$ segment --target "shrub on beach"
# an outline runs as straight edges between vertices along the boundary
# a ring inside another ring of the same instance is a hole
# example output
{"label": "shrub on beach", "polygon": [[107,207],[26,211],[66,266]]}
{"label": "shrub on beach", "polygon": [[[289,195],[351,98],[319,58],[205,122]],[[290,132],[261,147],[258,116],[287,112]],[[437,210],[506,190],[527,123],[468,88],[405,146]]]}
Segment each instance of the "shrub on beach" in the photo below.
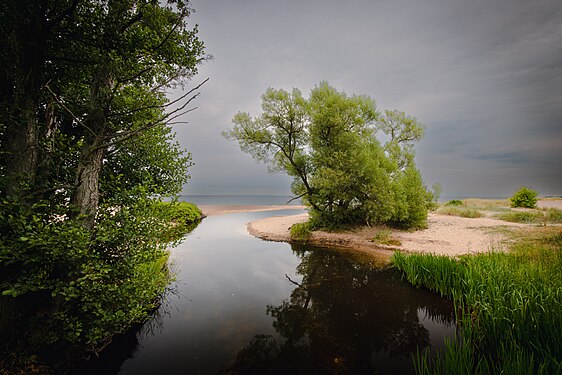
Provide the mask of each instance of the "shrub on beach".
{"label": "shrub on beach", "polygon": [[304,222],[300,223],[296,223],[291,226],[290,233],[291,239],[297,241],[304,241],[308,240],[312,233],[312,227],[310,223],[308,222]]}
{"label": "shrub on beach", "polygon": [[462,201],[461,200],[453,199],[455,200],[451,200],[444,205],[446,206],[460,206],[464,205]]}
{"label": "shrub on beach", "polygon": [[521,187],[511,198],[511,207],[531,208],[535,208],[537,203],[537,197],[538,193],[534,190],[525,187]]}

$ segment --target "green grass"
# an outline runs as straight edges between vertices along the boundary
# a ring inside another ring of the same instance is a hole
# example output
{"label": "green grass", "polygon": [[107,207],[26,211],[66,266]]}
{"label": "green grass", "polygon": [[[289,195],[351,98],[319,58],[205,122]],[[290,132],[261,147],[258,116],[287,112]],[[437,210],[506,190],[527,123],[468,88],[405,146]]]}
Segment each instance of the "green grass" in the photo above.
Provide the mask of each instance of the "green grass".
{"label": "green grass", "polygon": [[307,241],[310,237],[312,233],[312,227],[310,223],[311,222],[305,222],[301,223],[296,223],[291,226],[290,233],[291,239],[295,241]]}
{"label": "green grass", "polygon": [[154,206],[163,219],[171,223],[171,227],[163,234],[163,239],[170,242],[180,239],[195,228],[202,218],[202,212],[195,204],[188,202],[159,202]]}
{"label": "green grass", "polygon": [[512,222],[532,224],[560,223],[562,223],[562,210],[555,208],[550,208],[546,209],[538,210],[519,211],[515,211],[505,212],[495,216],[501,220]]}
{"label": "green grass", "polygon": [[464,257],[458,260],[440,256],[394,254],[392,263],[404,273],[407,280],[417,287],[427,287],[452,300],[455,304],[460,331],[456,340],[448,343],[446,349],[433,359],[429,359],[426,353],[419,353],[415,360],[417,372],[423,374],[487,374],[491,373],[516,374],[556,374],[562,372],[562,262],[562,235],[557,228],[546,228],[538,234],[527,234],[514,245],[509,253],[498,252]]}
{"label": "green grass", "polygon": [[445,206],[436,211],[437,213],[442,215],[457,216],[468,218],[479,218],[484,215],[479,211],[477,209],[460,206]]}
{"label": "green grass", "polygon": [[399,246],[402,244],[399,240],[392,237],[392,231],[388,229],[379,229],[373,238],[372,241],[373,242],[380,244],[394,246]]}

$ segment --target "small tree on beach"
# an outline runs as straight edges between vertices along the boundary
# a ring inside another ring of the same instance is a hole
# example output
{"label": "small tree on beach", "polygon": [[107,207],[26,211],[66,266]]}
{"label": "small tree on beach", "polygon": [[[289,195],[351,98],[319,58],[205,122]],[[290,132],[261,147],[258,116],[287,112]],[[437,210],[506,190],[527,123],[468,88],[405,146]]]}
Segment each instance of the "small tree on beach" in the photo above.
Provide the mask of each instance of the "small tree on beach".
{"label": "small tree on beach", "polygon": [[[356,223],[373,224],[383,223],[406,227],[423,227],[426,223],[427,211],[431,204],[433,196],[424,186],[420,175],[414,164],[414,143],[423,137],[423,126],[413,117],[399,111],[378,112],[374,100],[366,95],[349,95],[337,90],[326,82],[322,82],[312,90],[309,98],[305,99],[297,88],[290,92],[269,88],[262,97],[262,114],[254,117],[247,113],[238,113],[233,117],[234,128],[223,133],[226,138],[238,141],[242,150],[253,156],[256,160],[268,163],[273,171],[283,171],[293,177],[292,190],[296,199],[302,198],[304,203],[309,206],[313,225],[335,227]],[[384,143],[378,140],[377,135],[383,135]]]}
{"label": "small tree on beach", "polygon": [[537,203],[537,195],[538,195],[537,191],[530,189],[526,187],[521,187],[511,198],[511,207],[531,208],[535,208]]}

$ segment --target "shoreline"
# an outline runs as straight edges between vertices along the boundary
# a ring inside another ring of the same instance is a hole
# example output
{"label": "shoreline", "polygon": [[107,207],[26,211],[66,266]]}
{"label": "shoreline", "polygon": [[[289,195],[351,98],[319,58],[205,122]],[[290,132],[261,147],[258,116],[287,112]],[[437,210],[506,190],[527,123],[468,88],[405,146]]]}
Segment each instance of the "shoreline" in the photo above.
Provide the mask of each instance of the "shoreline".
{"label": "shoreline", "polygon": [[[537,227],[533,224],[514,223],[488,217],[474,218],[468,218],[430,213],[428,217],[428,228],[412,232],[389,228],[375,227],[362,227],[340,232],[330,232],[319,230],[313,232],[307,243],[314,246],[346,249],[364,252],[376,255],[386,254],[390,255],[397,250],[409,253],[428,253],[456,257],[462,255],[482,253],[493,251],[506,251],[510,242],[509,233],[514,230]],[[247,229],[250,234],[264,240],[291,243],[290,228],[293,224],[308,221],[308,213],[293,215],[275,216],[253,221],[247,224]],[[374,237],[382,230],[388,232],[391,238],[398,241],[399,245],[386,245],[375,242]],[[562,208],[562,200],[540,200],[538,207]]]}
{"label": "shoreline", "polygon": [[306,206],[298,205],[246,205],[232,204],[226,205],[220,204],[222,205],[198,205],[198,207],[202,212],[203,216],[214,216],[232,213],[255,212],[273,211],[284,210],[304,210]]}

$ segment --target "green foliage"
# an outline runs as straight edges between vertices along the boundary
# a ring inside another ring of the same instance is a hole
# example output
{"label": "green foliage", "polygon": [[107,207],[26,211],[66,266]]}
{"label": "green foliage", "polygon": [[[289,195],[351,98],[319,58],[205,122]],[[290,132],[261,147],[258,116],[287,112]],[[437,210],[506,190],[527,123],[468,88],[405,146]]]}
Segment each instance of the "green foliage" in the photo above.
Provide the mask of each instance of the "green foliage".
{"label": "green foliage", "polygon": [[546,218],[548,222],[557,223],[562,223],[562,211],[561,209],[553,208],[548,208],[546,211]]}
{"label": "green foliage", "polygon": [[[291,191],[310,207],[310,215],[313,226],[333,228],[356,224],[376,224],[381,223],[409,228],[425,227],[428,210],[434,208],[439,192],[437,187],[432,193],[424,187],[419,171],[415,169],[413,143],[423,137],[423,127],[415,118],[398,111],[386,111],[383,115],[377,111],[374,100],[367,96],[350,95],[336,90],[326,82],[322,82],[312,90],[309,98],[305,100],[299,90],[295,89],[290,93],[283,90],[268,89],[262,97],[262,114],[253,118],[249,113],[238,113],[233,117],[234,128],[222,134],[229,139],[238,141],[242,150],[252,155],[256,160],[269,163],[272,171],[284,171],[294,178]],[[387,141],[383,145],[377,138],[378,134]]]}
{"label": "green foliage", "polygon": [[546,218],[541,212],[535,211],[509,211],[511,212],[506,212],[498,214],[497,217],[501,220],[512,222],[520,223],[535,224],[544,222]]}
{"label": "green foliage", "polygon": [[175,142],[169,121],[190,110],[189,105],[197,95],[195,88],[173,103],[166,97],[167,89],[188,83],[206,57],[203,44],[197,37],[197,28],[187,24],[192,9],[186,0],[155,1],[145,0],[26,2],[7,0],[0,5],[0,64],[2,68],[0,95],[0,265],[1,312],[11,311],[0,319],[0,356],[29,356],[70,346],[96,352],[115,335],[148,318],[172,278],[167,267],[167,247],[174,244],[200,216],[198,209],[188,204],[161,204],[162,198],[177,196],[188,179],[191,156]]}
{"label": "green foliage", "polygon": [[373,238],[373,242],[380,244],[394,246],[400,246],[401,242],[398,240],[392,237],[392,233],[393,232],[388,229],[379,229]]}
{"label": "green foliage", "polygon": [[444,205],[446,206],[460,206],[464,205],[462,201],[454,199],[455,200],[451,200]]}
{"label": "green foliage", "polygon": [[467,218],[479,218],[483,216],[479,210],[473,208],[469,208],[456,206],[451,206],[447,205],[436,212],[442,215],[457,216]]}
{"label": "green foliage", "polygon": [[551,374],[561,372],[562,344],[562,302],[560,294],[562,290],[562,242],[559,233],[518,242],[513,248],[511,253],[492,253],[465,257],[459,260],[439,256],[395,254],[392,260],[394,265],[402,271],[413,285],[426,287],[453,300],[459,312],[457,316],[460,327],[460,337],[447,345],[447,349],[432,360],[423,352],[416,358],[417,373],[448,373],[471,374],[508,373],[521,370],[525,373]]}
{"label": "green foliage", "polygon": [[311,223],[307,221],[307,222],[300,223],[296,223],[291,226],[290,233],[291,239],[295,241],[307,241],[310,237],[312,234],[312,228]]}
{"label": "green foliage", "polygon": [[562,223],[562,210],[555,208],[549,208],[544,210],[530,211],[512,211],[500,213],[496,217],[502,220],[511,222],[533,224],[561,223]]}
{"label": "green foliage", "polygon": [[511,198],[511,206],[514,207],[531,208],[535,208],[537,203],[537,197],[538,193],[536,191],[529,189],[525,187],[521,187]]}
{"label": "green foliage", "polygon": [[169,239],[170,241],[181,239],[185,234],[189,232],[199,223],[202,218],[202,212],[195,204],[187,202],[158,202],[155,207],[158,212],[164,219],[172,224],[168,232],[164,237]]}

